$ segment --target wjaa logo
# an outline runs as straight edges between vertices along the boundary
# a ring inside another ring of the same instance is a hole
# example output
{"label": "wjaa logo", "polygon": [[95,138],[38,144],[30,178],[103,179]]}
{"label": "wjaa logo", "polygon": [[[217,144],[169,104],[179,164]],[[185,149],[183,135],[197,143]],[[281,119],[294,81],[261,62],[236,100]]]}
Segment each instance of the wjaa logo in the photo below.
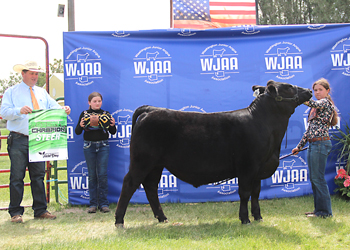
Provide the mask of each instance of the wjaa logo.
{"label": "wjaa logo", "polygon": [[115,31],[112,35],[112,36],[120,38],[127,37],[131,34],[129,33],[128,33],[123,30],[119,30]]}
{"label": "wjaa logo", "polygon": [[330,52],[332,64],[332,70],[340,72],[344,75],[346,76],[350,76],[350,42],[349,38],[344,38],[336,43],[332,48]]}
{"label": "wjaa logo", "polygon": [[[165,169],[162,173],[158,186],[158,197],[159,199],[168,197],[171,193],[174,193],[178,192],[178,179],[172,174],[167,170]],[[143,193],[145,192],[144,187],[141,183],[140,188],[139,190],[138,188],[138,192]]]}
{"label": "wjaa logo", "polygon": [[91,85],[97,79],[102,77],[102,69],[101,58],[99,54],[94,50],[90,48],[77,48],[69,54],[65,60],[65,72],[66,74],[65,81],[69,82],[73,82],[78,85],[84,86]]}
{"label": "wjaa logo", "polygon": [[181,29],[179,33],[177,34],[180,36],[189,37],[187,36],[192,36],[196,35],[196,32],[192,31],[194,30],[188,29]]}
{"label": "wjaa logo", "polygon": [[139,78],[144,79],[144,82],[151,84],[157,84],[163,82],[164,78],[173,76],[172,75],[171,55],[164,49],[156,46],[151,47],[147,47],[139,51],[134,58],[133,64],[135,73],[134,78]]}
{"label": "wjaa logo", "polygon": [[68,184],[71,190],[70,193],[71,193],[77,196],[77,198],[81,198],[87,200],[89,199],[89,195],[88,174],[88,169],[86,163],[86,161],[81,161],[72,168],[69,174],[69,177]]}
{"label": "wjaa logo", "polygon": [[254,35],[260,33],[260,31],[261,27],[253,25],[243,25],[239,26],[235,26],[230,29],[235,31],[237,30],[241,32],[241,34],[248,35]]}
{"label": "wjaa logo", "polygon": [[110,135],[111,142],[112,141],[116,141],[119,148],[128,148],[130,147],[130,143],[132,127],[132,119],[133,111],[129,109],[123,109],[118,110],[111,114],[115,118],[115,122],[117,129],[117,133],[113,135]]}
{"label": "wjaa logo", "polygon": [[301,156],[293,155],[280,161],[280,165],[275,172],[268,181],[271,180],[272,183],[269,185],[272,187],[280,187],[282,192],[291,193],[298,192],[303,186],[310,185],[307,176],[307,165],[305,161]]}
{"label": "wjaa logo", "polygon": [[322,24],[312,24],[308,26],[308,29],[313,30],[318,30],[322,29],[326,27],[326,25]]}
{"label": "wjaa logo", "polygon": [[219,81],[223,81],[229,79],[233,73],[234,74],[239,73],[238,68],[238,54],[236,50],[232,47],[228,45],[222,44],[217,44],[208,47],[200,54],[201,75],[209,75],[214,80]]}
{"label": "wjaa logo", "polygon": [[248,25],[244,26],[244,28],[245,29],[242,33],[242,34],[249,35],[254,35],[260,33],[260,30],[257,29],[258,26],[251,25]]}
{"label": "wjaa logo", "polygon": [[303,72],[303,63],[302,52],[298,46],[292,43],[288,42],[279,42],[274,44],[266,51],[265,56],[265,65],[266,69],[265,73],[272,74],[276,76],[276,78],[285,80],[293,78],[297,74]]}
{"label": "wjaa logo", "polygon": [[223,195],[231,195],[237,192],[238,190],[238,178],[235,178],[221,182],[213,183],[208,184],[206,188],[208,190],[215,190],[218,194]]}

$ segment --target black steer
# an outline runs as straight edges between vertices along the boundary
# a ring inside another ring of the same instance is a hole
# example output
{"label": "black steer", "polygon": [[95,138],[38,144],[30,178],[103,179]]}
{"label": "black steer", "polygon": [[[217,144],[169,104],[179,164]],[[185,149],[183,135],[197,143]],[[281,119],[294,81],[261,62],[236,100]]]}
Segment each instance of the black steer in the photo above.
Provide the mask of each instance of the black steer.
{"label": "black steer", "polygon": [[270,177],[278,168],[281,143],[287,128],[288,122],[296,107],[312,97],[310,90],[284,83],[277,82],[270,80],[266,87],[260,86],[252,86],[253,91],[258,89],[260,93],[256,99],[246,108],[234,111],[210,113],[184,112],[149,106],[140,106],[133,114],[132,133],[130,147],[130,164],[129,171],[125,176],[115,215],[116,219],[115,226],[123,226],[125,213],[129,202],[132,196],[142,183],[155,217],[161,222],[167,221],[160,204],[157,191],[162,172],[165,168],[178,178],[197,187],[207,184],[238,177],[240,202],[239,218],[243,224],[250,223],[248,212],[248,201],[251,196],[251,211],[255,220],[262,220],[258,201],[261,188],[261,180]]}

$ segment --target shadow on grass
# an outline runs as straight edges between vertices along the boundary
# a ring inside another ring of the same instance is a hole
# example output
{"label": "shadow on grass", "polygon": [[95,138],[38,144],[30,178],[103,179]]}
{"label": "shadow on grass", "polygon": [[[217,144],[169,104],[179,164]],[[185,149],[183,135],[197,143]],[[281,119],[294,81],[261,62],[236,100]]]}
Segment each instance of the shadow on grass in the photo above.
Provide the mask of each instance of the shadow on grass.
{"label": "shadow on grass", "polygon": [[225,222],[219,221],[212,224],[210,223],[201,223],[197,225],[187,225],[175,226],[170,223],[168,224],[160,224],[121,229],[116,229],[118,237],[138,239],[142,240],[161,239],[177,240],[178,239],[185,239],[197,241],[201,240],[233,239],[256,240],[263,238],[267,241],[273,242],[277,238],[282,242],[289,244],[297,244],[302,242],[302,236],[294,232],[284,232],[278,228],[266,225],[262,222],[254,222],[250,225],[241,225],[240,222]]}

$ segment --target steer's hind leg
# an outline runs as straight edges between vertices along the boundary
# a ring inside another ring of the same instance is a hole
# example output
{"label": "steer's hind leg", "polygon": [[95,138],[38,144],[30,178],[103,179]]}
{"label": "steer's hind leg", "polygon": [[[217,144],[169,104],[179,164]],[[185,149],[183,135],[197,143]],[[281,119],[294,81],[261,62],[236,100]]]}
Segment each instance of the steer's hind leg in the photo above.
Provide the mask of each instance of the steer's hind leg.
{"label": "steer's hind leg", "polygon": [[246,175],[248,176],[240,177],[238,178],[239,188],[238,190],[240,198],[240,204],[239,217],[241,221],[242,224],[250,224],[248,209],[248,202],[250,197],[252,193],[252,182],[250,176]]}
{"label": "steer's hind leg", "polygon": [[161,205],[159,201],[158,192],[158,184],[160,180],[163,168],[157,168],[148,174],[148,175],[142,183],[144,187],[146,194],[148,200],[154,214],[155,218],[157,218],[159,222],[168,222],[166,217],[163,212]]}
{"label": "steer's hind leg", "polygon": [[123,227],[124,222],[124,218],[126,211],[127,207],[132,196],[137,189],[140,185],[141,184],[141,180],[138,181],[137,179],[133,178],[131,173],[130,172],[125,175],[123,182],[122,190],[119,198],[115,214],[115,225],[119,227]]}
{"label": "steer's hind leg", "polygon": [[241,221],[242,224],[249,224],[250,222],[248,212],[248,203],[251,193],[251,192],[240,185],[239,186],[240,205],[239,213],[239,217]]}
{"label": "steer's hind leg", "polygon": [[253,216],[256,221],[260,221],[262,220],[260,208],[259,203],[259,197],[261,189],[261,180],[257,180],[253,182],[253,188],[251,198],[251,211]]}

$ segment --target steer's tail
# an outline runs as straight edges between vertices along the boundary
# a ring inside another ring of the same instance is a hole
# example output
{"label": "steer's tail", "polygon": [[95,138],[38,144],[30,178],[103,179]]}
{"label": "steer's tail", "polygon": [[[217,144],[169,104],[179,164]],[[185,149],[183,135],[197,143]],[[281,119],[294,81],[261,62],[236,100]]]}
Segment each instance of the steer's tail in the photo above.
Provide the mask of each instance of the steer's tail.
{"label": "steer's tail", "polygon": [[132,132],[134,127],[134,126],[136,123],[139,116],[144,113],[148,113],[158,109],[160,109],[160,108],[152,106],[147,105],[143,105],[143,106],[138,107],[134,112],[132,119]]}

